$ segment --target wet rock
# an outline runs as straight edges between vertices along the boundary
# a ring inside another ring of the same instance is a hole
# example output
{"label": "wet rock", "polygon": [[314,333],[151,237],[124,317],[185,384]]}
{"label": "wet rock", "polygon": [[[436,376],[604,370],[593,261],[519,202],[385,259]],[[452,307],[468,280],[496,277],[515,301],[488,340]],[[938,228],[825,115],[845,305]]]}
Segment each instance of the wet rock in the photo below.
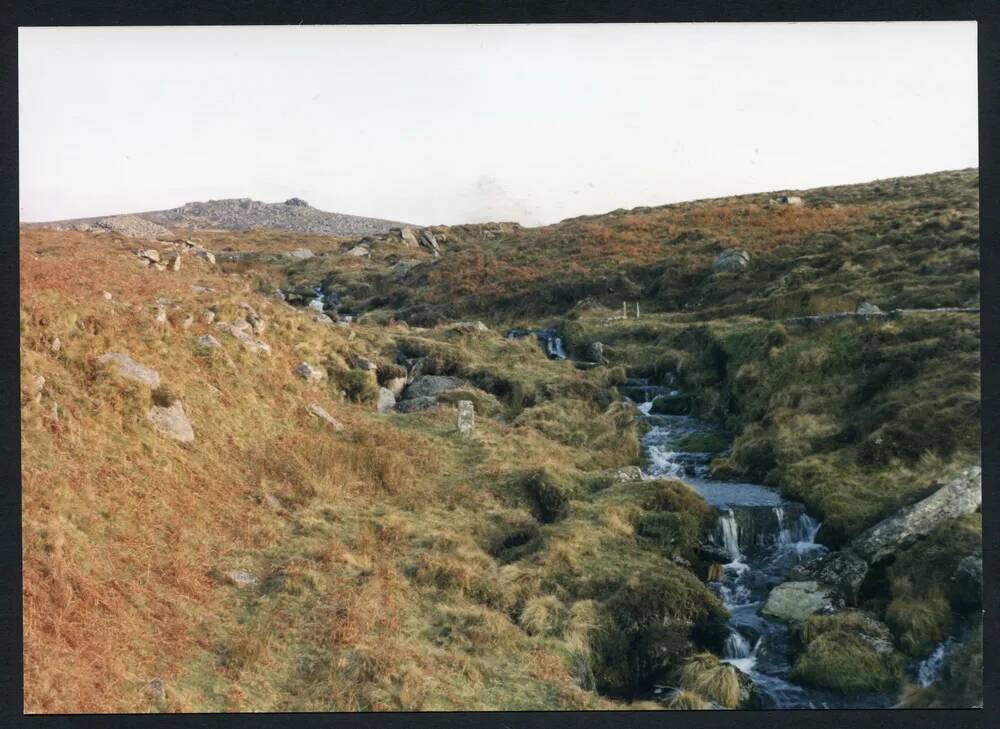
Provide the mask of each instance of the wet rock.
{"label": "wet rock", "polygon": [[184,411],[182,403],[178,400],[167,407],[153,405],[147,415],[155,430],[162,435],[183,443],[189,443],[194,441],[195,435],[192,427]]}
{"label": "wet rock", "polygon": [[313,416],[318,418],[326,423],[336,431],[342,431],[344,428],[343,424],[334,417],[317,403],[310,403],[307,407],[307,411]]}
{"label": "wet rock", "polygon": [[973,596],[967,601],[971,604],[976,604],[981,600],[983,585],[983,561],[981,552],[964,557],[958,564],[955,574],[951,577],[951,581],[956,584],[958,593],[964,596]]}
{"label": "wet rock", "polygon": [[749,253],[741,249],[734,248],[730,248],[719,254],[711,265],[711,273],[730,272],[737,272],[742,270],[749,266],[751,259]]}
{"label": "wet rock", "polygon": [[380,413],[384,413],[390,411],[395,407],[396,403],[395,397],[391,391],[384,387],[380,387],[377,402],[377,411]]}
{"label": "wet rock", "polygon": [[836,611],[842,604],[831,588],[811,580],[809,581],[790,581],[777,585],[769,594],[761,613],[787,622],[798,622],[813,614],[828,614]]}
{"label": "wet rock", "polygon": [[871,564],[883,560],[902,548],[910,545],[919,537],[927,534],[941,523],[973,513],[981,506],[982,497],[981,478],[981,469],[976,467],[964,471],[923,500],[905,508],[862,533],[851,542],[851,549]]}
{"label": "wet rock", "polygon": [[159,387],[160,382],[160,376],[155,370],[140,364],[127,355],[115,352],[107,352],[97,359],[97,363],[103,365],[112,365],[118,375],[153,388]]}
{"label": "wet rock", "polygon": [[459,432],[462,436],[468,437],[472,435],[475,422],[475,412],[473,402],[468,400],[461,400],[457,402],[457,425]]}
{"label": "wet rock", "polygon": [[849,602],[853,602],[869,570],[869,563],[849,549],[831,552],[813,561],[795,566],[789,573],[789,579],[799,581],[816,581],[836,591],[840,597]]}
{"label": "wet rock", "polygon": [[309,382],[318,382],[326,377],[326,372],[321,368],[303,361],[298,364],[294,369],[296,375]]}
{"label": "wet rock", "polygon": [[658,396],[653,401],[650,411],[652,414],[671,415],[686,415],[690,410],[690,399],[685,395],[678,393]]}
{"label": "wet rock", "polygon": [[601,363],[606,363],[607,360],[604,354],[604,345],[600,342],[596,341],[589,344],[586,353],[587,359],[592,362]]}

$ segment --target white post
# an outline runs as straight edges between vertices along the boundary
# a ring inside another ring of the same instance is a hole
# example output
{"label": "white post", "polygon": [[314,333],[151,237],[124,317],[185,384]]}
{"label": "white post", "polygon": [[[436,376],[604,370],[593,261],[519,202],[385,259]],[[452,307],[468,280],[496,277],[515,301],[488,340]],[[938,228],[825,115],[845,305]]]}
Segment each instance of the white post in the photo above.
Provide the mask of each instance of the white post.
{"label": "white post", "polygon": [[636,301],[636,319],[640,319],[640,310],[639,303],[640,302]]}
{"label": "white post", "polygon": [[623,301],[623,319],[627,319],[627,314],[626,303],[627,302]]}

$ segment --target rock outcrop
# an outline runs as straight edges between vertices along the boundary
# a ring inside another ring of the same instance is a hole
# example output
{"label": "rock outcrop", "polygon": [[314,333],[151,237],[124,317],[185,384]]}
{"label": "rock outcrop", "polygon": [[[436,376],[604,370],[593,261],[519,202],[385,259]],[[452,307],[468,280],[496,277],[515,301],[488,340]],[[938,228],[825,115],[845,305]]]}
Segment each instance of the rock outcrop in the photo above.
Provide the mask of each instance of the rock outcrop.
{"label": "rock outcrop", "polygon": [[98,363],[102,365],[112,365],[119,376],[144,384],[151,388],[157,388],[160,384],[160,376],[156,371],[137,362],[127,355],[115,352],[107,352],[97,359]]}
{"label": "rock outcrop", "polygon": [[465,381],[455,377],[432,375],[419,375],[405,388],[402,399],[407,400],[418,398],[435,396],[441,393],[466,387]]}
{"label": "rock outcrop", "polygon": [[750,257],[749,253],[741,249],[735,248],[730,248],[719,254],[711,265],[711,273],[733,272],[737,272],[746,268],[750,263]]}
{"label": "rock outcrop", "polygon": [[184,443],[193,442],[195,437],[194,431],[180,401],[175,401],[167,407],[157,405],[153,405],[147,414],[148,418],[157,432],[171,439]]}
{"label": "rock outcrop", "polygon": [[791,622],[799,622],[813,614],[824,614],[836,611],[842,604],[834,590],[815,581],[814,580],[784,582],[773,589],[769,594],[762,613],[780,620]]}

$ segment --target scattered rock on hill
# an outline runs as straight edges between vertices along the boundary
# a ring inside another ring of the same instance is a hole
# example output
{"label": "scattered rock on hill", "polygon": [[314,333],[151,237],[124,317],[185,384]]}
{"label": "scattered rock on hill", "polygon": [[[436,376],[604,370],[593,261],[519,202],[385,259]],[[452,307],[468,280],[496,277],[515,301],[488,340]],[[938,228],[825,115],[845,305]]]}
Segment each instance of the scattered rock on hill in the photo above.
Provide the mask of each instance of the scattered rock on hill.
{"label": "scattered rock on hill", "polygon": [[136,252],[137,257],[146,265],[150,265],[150,263],[160,263],[160,253],[155,249],[149,248],[151,249],[141,249]]}
{"label": "scattered rock on hill", "polygon": [[125,354],[114,352],[106,352],[97,360],[100,365],[114,364],[117,372],[121,376],[154,388],[158,387],[160,383],[160,375],[154,370],[138,363]]}
{"label": "scattered rock on hill", "polygon": [[231,584],[241,588],[252,587],[257,585],[258,579],[255,575],[243,570],[232,570],[224,573],[224,578]]}
{"label": "scattered rock on hill", "polygon": [[233,324],[226,322],[217,322],[216,326],[219,330],[227,332],[232,336],[238,340],[244,349],[266,355],[270,355],[271,351],[270,345],[263,341],[255,337],[246,330],[250,328],[249,323],[244,321],[245,327],[241,327],[237,324]]}
{"label": "scattered rock on hill", "polygon": [[420,243],[430,251],[435,257],[439,257],[441,253],[437,240],[434,235],[430,230],[425,229],[421,231],[420,238]]}
{"label": "scattered rock on hill", "polygon": [[394,231],[398,230],[399,237],[402,243],[408,247],[417,248],[419,244],[411,227],[404,227],[400,229],[393,229]]}
{"label": "scattered rock on hill", "polygon": [[450,331],[454,331],[462,333],[485,332],[491,331],[483,322],[479,321],[470,322],[468,321],[459,321],[447,326],[446,329]]}
{"label": "scattered rock on hill", "polygon": [[321,368],[304,361],[298,364],[294,369],[295,374],[308,382],[316,382],[325,378],[326,372]]}
{"label": "scattered rock on hill", "polygon": [[151,240],[158,240],[170,238],[174,235],[167,228],[134,215],[121,215],[97,219],[94,226],[131,238]]}
{"label": "scattered rock on hill", "polygon": [[463,436],[468,437],[472,435],[475,422],[475,411],[473,402],[468,400],[459,400],[457,403],[457,426],[459,433]]}
{"label": "scattered rock on hill", "polygon": [[152,423],[155,430],[165,436],[184,443],[193,442],[195,437],[193,429],[184,411],[182,403],[178,399],[168,407],[153,405],[146,416]]}
{"label": "scattered rock on hill", "polygon": [[607,360],[604,354],[604,345],[600,342],[596,341],[589,344],[587,351],[587,357],[591,362],[606,363]]}
{"label": "scattered rock on hill", "polygon": [[307,407],[307,411],[312,415],[327,423],[336,431],[342,431],[344,428],[343,424],[335,418],[317,403],[310,403]]}
{"label": "scattered rock on hill", "polygon": [[211,334],[206,334],[198,337],[196,342],[199,346],[212,349],[221,347],[221,343]]}
{"label": "scattered rock on hill", "polygon": [[370,249],[363,245],[358,245],[346,251],[346,255],[357,257],[366,257],[370,256]]}
{"label": "scattered rock on hill", "polygon": [[384,413],[393,409],[396,404],[396,399],[392,391],[384,387],[380,387],[377,403],[377,411],[380,413]]}
{"label": "scattered rock on hill", "polygon": [[290,258],[297,260],[305,260],[313,258],[314,254],[311,250],[304,248],[300,248],[289,252],[286,255]]}
{"label": "scattered rock on hill", "polygon": [[862,316],[880,316],[885,313],[877,306],[868,302],[863,302],[857,306],[855,314]]}
{"label": "scattered rock on hill", "polygon": [[749,264],[751,259],[749,253],[741,249],[735,248],[731,248],[724,251],[718,255],[712,264],[711,269],[711,273],[730,272],[737,272],[746,268]]}

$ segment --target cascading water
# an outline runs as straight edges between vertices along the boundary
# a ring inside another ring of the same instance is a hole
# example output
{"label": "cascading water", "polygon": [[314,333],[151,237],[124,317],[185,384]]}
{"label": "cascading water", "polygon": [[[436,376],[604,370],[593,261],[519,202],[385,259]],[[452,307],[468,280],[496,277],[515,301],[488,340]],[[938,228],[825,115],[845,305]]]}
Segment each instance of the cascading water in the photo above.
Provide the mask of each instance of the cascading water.
{"label": "cascading water", "polygon": [[880,694],[842,694],[800,686],[789,682],[791,639],[787,626],[759,614],[771,589],[783,581],[788,570],[796,564],[820,556],[826,549],[814,542],[820,523],[809,515],[801,503],[785,501],[774,489],[757,484],[720,482],[711,478],[709,464],[715,454],[682,452],[677,448],[681,440],[693,434],[718,433],[718,427],[692,417],[651,414],[654,397],[677,391],[650,385],[645,380],[631,379],[622,388],[623,394],[635,404],[651,427],[643,438],[643,453],[647,462],[642,472],[648,478],[668,477],[683,480],[700,492],[707,502],[721,512],[712,541],[721,561],[709,586],[716,592],[730,613],[729,634],[724,642],[722,659],[748,675],[756,686],[764,708],[886,708],[892,704],[891,696]]}

